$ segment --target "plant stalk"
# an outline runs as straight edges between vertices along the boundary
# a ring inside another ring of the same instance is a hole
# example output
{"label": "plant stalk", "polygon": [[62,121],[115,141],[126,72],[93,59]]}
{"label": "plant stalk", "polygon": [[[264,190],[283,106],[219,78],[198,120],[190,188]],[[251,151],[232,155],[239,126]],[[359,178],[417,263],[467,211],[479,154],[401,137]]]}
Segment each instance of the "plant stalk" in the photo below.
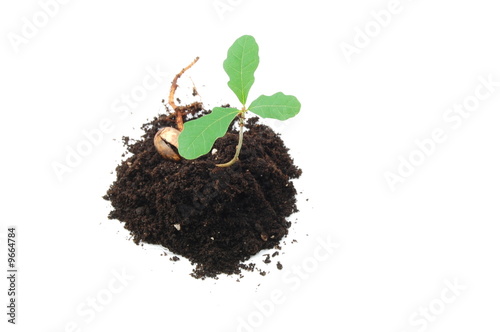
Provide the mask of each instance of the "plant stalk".
{"label": "plant stalk", "polygon": [[216,164],[217,167],[228,167],[232,165],[238,161],[239,159],[239,155],[242,147],[243,141],[243,133],[245,116],[244,115],[247,109],[243,108],[242,112],[238,115],[239,117],[239,128],[240,126],[239,134],[239,138],[238,143],[236,147],[236,151],[234,156],[229,162],[222,164]]}

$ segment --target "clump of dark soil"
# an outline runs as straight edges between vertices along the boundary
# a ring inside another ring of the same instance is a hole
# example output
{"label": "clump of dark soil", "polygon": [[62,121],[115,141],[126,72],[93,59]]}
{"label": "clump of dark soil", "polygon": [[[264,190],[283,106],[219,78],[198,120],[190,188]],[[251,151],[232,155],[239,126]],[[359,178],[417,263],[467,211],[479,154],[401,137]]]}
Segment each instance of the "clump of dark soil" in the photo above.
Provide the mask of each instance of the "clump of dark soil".
{"label": "clump of dark soil", "polygon": [[[216,141],[213,151],[195,160],[167,161],[156,152],[153,143],[154,134],[163,127],[176,125],[173,116],[163,115],[143,125],[144,134],[141,139],[134,142],[128,138],[123,139],[130,156],[116,168],[116,181],[111,185],[104,198],[111,202],[113,208],[108,218],[120,220],[131,233],[135,243],[159,244],[169,249],[175,254],[188,258],[195,266],[192,276],[199,278],[214,277],[221,273],[232,274],[241,272],[242,263],[263,249],[271,249],[279,244],[280,240],[286,235],[291,224],[286,218],[297,211],[294,186],[292,180],[301,176],[301,170],[295,166],[281,138],[269,127],[258,123],[256,118],[248,120],[239,162],[228,168],[217,168],[214,164],[227,162],[233,157],[238,138],[236,131],[232,130]],[[206,113],[199,102],[183,109],[190,118],[196,118]]]}

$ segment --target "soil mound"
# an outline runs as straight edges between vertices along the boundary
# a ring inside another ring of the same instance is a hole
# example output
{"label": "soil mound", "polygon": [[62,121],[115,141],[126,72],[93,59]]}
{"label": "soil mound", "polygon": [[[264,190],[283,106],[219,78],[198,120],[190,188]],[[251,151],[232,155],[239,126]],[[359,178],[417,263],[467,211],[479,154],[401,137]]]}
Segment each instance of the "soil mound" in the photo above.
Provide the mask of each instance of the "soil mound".
{"label": "soil mound", "polygon": [[[278,245],[281,239],[286,235],[291,224],[286,218],[296,211],[296,190],[291,180],[301,177],[301,170],[295,166],[281,138],[269,127],[258,123],[257,118],[248,119],[239,162],[230,167],[220,168],[215,164],[227,162],[233,157],[238,138],[237,132],[233,130],[217,140],[211,153],[194,160],[169,161],[162,158],[154,149],[153,138],[159,128],[175,125],[174,117],[163,115],[141,126],[145,133],[138,142],[124,137],[124,144],[128,152],[127,157],[116,169],[116,179],[103,198],[111,202],[113,209],[109,215],[109,219],[117,219],[124,223],[124,227],[131,232],[135,243],[143,242],[162,245],[174,253],[187,258],[195,265],[192,275],[197,278],[214,277],[221,273],[230,274],[239,273],[244,266],[243,262],[263,249],[270,249]],[[200,103],[195,103],[182,110],[193,119],[207,113]]]}

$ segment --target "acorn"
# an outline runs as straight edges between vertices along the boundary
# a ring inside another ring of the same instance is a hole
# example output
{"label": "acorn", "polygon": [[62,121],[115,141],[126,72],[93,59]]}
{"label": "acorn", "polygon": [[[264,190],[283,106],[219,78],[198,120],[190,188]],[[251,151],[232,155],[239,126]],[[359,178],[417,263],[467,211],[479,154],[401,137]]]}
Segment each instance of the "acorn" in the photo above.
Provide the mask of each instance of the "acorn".
{"label": "acorn", "polygon": [[154,145],[157,151],[163,158],[176,161],[180,161],[181,159],[180,155],[177,153],[178,145],[178,138],[180,131],[174,128],[170,127],[166,127],[161,129],[155,134],[154,141]]}

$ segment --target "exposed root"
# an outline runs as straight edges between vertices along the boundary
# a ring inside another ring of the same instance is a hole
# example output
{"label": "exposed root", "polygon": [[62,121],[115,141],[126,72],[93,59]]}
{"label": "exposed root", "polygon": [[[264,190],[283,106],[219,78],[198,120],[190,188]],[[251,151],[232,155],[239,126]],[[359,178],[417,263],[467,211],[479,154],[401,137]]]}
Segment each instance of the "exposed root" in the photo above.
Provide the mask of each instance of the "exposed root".
{"label": "exposed root", "polygon": [[180,77],[199,60],[199,57],[196,57],[193,62],[186,67],[181,70],[173,79],[170,91],[169,98],[168,102],[169,104],[175,112],[176,118],[176,124],[178,131],[182,131],[184,126],[183,117],[183,113],[175,103],[175,92],[178,86],[177,82]]}

